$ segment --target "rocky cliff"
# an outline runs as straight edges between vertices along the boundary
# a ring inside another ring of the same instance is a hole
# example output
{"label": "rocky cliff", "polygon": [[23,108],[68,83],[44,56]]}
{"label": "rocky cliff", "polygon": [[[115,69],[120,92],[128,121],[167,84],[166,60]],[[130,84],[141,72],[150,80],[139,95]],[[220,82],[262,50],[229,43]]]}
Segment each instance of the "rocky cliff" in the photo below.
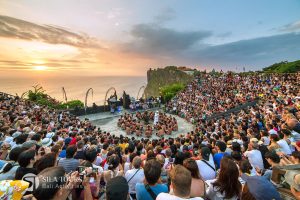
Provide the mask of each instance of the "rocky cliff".
{"label": "rocky cliff", "polygon": [[149,69],[147,72],[147,85],[145,89],[145,93],[147,97],[154,96],[159,96],[160,89],[159,88],[172,84],[177,83],[181,83],[185,85],[193,79],[193,76],[186,73],[185,72],[178,69],[174,66],[167,66],[169,67],[154,69]]}

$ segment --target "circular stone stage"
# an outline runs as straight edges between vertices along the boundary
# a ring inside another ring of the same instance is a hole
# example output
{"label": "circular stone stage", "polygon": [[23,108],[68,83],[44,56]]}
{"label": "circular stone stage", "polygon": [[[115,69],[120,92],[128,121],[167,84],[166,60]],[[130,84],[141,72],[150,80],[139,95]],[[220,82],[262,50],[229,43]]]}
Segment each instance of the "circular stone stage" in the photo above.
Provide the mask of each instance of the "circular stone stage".
{"label": "circular stone stage", "polygon": [[[112,134],[119,136],[121,135],[126,136],[126,134],[124,130],[117,126],[118,120],[120,118],[121,114],[100,113],[99,114],[95,114],[82,116],[80,117],[81,119],[88,118],[95,126],[100,127],[102,131],[110,132]],[[166,135],[163,137],[167,138],[172,137],[176,137],[181,134],[185,134],[189,132],[194,130],[194,126],[190,123],[183,119],[175,115],[171,115],[171,116],[176,118],[178,125],[178,131],[173,131],[171,135]],[[155,135],[156,131],[153,131],[151,138],[155,139],[159,138],[159,137]],[[144,135],[139,137],[135,135],[127,135],[130,137],[142,138],[146,138]]]}

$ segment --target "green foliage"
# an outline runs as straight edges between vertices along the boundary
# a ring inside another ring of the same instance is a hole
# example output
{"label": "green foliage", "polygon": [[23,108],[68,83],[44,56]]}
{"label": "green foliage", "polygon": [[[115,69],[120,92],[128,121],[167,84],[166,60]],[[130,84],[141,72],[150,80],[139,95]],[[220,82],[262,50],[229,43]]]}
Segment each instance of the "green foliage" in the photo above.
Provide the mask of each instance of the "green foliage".
{"label": "green foliage", "polygon": [[47,95],[44,92],[46,91],[41,87],[43,86],[37,85],[31,87],[33,87],[33,90],[29,90],[27,93],[28,97],[30,101],[37,101],[41,99],[46,98]]}
{"label": "green foliage", "polygon": [[70,109],[80,108],[84,108],[84,105],[82,101],[78,100],[70,100],[72,101],[68,101],[67,103],[62,104],[65,109],[67,108]]}
{"label": "green foliage", "polygon": [[176,83],[174,84],[168,85],[164,87],[160,88],[160,93],[164,101],[166,102],[170,101],[173,97],[175,97],[178,92],[184,89],[184,85],[181,83]]}
{"label": "green foliage", "polygon": [[68,109],[83,108],[84,106],[83,102],[82,102],[79,100],[75,100],[69,101],[66,103],[62,103],[46,94],[45,91],[42,86],[38,85],[32,86],[33,88],[33,89],[23,93],[21,97],[22,98],[26,96],[27,94],[28,99],[31,101],[35,102],[40,105],[48,106],[49,108],[62,109]]}
{"label": "green foliage", "polygon": [[51,108],[56,108],[58,107],[56,106],[60,104],[55,104],[50,100],[46,98],[41,98],[35,101],[37,104],[47,106]]}
{"label": "green foliage", "polygon": [[264,72],[277,73],[294,73],[300,71],[300,60],[292,62],[285,61],[279,62],[281,63],[276,63],[268,67],[264,68],[263,69]]}

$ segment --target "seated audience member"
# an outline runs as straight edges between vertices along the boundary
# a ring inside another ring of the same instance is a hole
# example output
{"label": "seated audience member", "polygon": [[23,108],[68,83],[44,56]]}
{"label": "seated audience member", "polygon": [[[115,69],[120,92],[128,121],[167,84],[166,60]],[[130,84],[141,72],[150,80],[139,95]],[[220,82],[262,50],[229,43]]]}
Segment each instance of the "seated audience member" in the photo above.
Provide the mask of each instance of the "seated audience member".
{"label": "seated audience member", "polygon": [[60,160],[59,155],[61,151],[61,145],[57,144],[55,145],[51,148],[51,153],[54,153],[57,161],[58,163],[59,158]]}
{"label": "seated audience member", "polygon": [[294,196],[297,200],[300,200],[300,174],[296,175],[295,175],[293,179],[294,184],[292,184],[291,189],[291,191]]}
{"label": "seated audience member", "polygon": [[39,173],[43,170],[49,167],[54,167],[56,164],[56,155],[53,153],[48,153],[43,156],[38,160],[36,162],[34,165],[34,166],[37,170],[38,174]]}
{"label": "seated audience member", "polygon": [[16,147],[10,151],[9,156],[9,157],[12,162],[5,164],[2,168],[0,174],[0,181],[5,180],[14,180],[16,172],[19,167],[18,158],[20,154],[24,151],[24,148],[20,147]]}
{"label": "seated audience member", "polygon": [[191,172],[187,169],[184,167],[180,165],[176,165],[170,172],[171,185],[170,186],[171,191],[170,194],[166,193],[161,193],[157,196],[156,200],[181,200],[185,199],[190,200],[203,200],[201,199],[203,198],[199,197],[190,198],[191,190],[192,179]]}
{"label": "seated audience member", "polygon": [[269,151],[272,151],[281,152],[282,150],[278,143],[277,143],[279,140],[279,136],[277,134],[273,134],[271,135],[270,136],[270,140],[271,142],[269,146],[268,147]]}
{"label": "seated audience member", "polygon": [[120,162],[120,157],[114,154],[108,157],[108,163],[107,161],[108,166],[108,170],[104,171],[103,176],[106,183],[111,179],[117,176],[123,176],[124,174],[124,173],[121,167]]}
{"label": "seated audience member", "polygon": [[242,173],[243,173],[250,176],[252,174],[253,168],[250,163],[249,160],[245,159],[246,160],[242,160],[238,162],[239,169],[241,172]]}
{"label": "seated audience member", "polygon": [[[79,177],[79,173],[77,171],[73,172],[72,173],[69,177],[66,177],[66,173],[63,167],[59,166],[55,167],[53,167],[47,168],[38,174],[37,178],[39,183],[36,189],[33,190],[33,196],[38,200],[55,200],[57,199],[62,200],[66,200],[70,194],[73,188],[77,187],[78,185],[81,181]],[[47,179],[44,178],[47,177]]]}
{"label": "seated audience member", "polygon": [[72,171],[76,171],[76,170],[79,165],[79,160],[75,159],[74,160],[74,156],[76,152],[76,146],[72,145],[70,147],[69,145],[67,149],[66,150],[66,158],[63,158],[58,161],[58,166],[62,166],[65,170],[67,174],[68,173]]}
{"label": "seated audience member", "polygon": [[[84,157],[86,161],[90,162],[93,168],[97,168],[99,173],[103,173],[103,169],[102,167],[95,164],[97,160],[97,150],[94,148],[90,148],[86,150],[84,154]],[[80,142],[79,140],[78,144]]]}
{"label": "seated audience member", "polygon": [[244,154],[245,157],[247,157],[250,163],[254,169],[258,168],[259,169],[264,169],[264,165],[262,155],[260,151],[258,149],[258,140],[256,138],[252,138],[250,141],[250,143],[248,145],[248,149]]}
{"label": "seated audience member", "polygon": [[64,144],[64,145],[59,155],[59,158],[66,158],[66,150],[68,147],[71,140],[70,136],[69,138],[68,136],[66,139],[65,137]]}
{"label": "seated audience member", "polygon": [[[129,170],[133,168],[132,164],[133,160],[137,155],[137,154],[133,152],[133,153],[130,154],[126,159],[126,160],[124,164],[124,171],[125,173]],[[129,161],[128,159],[129,157]]]}
{"label": "seated audience member", "polygon": [[135,187],[137,200],[155,200],[158,194],[162,192],[168,192],[168,188],[165,184],[160,184],[160,180],[159,180],[161,173],[161,164],[157,161],[154,159],[152,159],[147,161],[144,167],[144,171],[145,177],[144,183],[136,183],[136,189]]}
{"label": "seated audience member", "polygon": [[296,151],[292,152],[292,155],[290,157],[291,162],[294,164],[300,164],[300,151]]}
{"label": "seated audience member", "polygon": [[299,164],[300,164],[300,151],[295,151],[293,152],[292,152],[291,156],[289,156],[283,155],[280,161],[280,164],[283,165],[296,164],[294,165]]}
{"label": "seated audience member", "polygon": [[138,183],[143,183],[144,177],[144,171],[141,167],[142,161],[140,157],[138,156],[137,156],[133,159],[132,163],[133,169],[128,170],[125,174],[125,177],[129,186],[129,193],[132,198],[132,199],[136,199],[136,194],[135,185]]}
{"label": "seated audience member", "polygon": [[196,161],[191,158],[189,158],[185,160],[184,159],[183,166],[191,172],[192,179],[191,188],[190,197],[205,197],[205,191],[206,193],[205,187],[205,183],[200,176],[197,164],[196,165]]}
{"label": "seated audience member", "polygon": [[259,176],[249,176],[242,174],[242,178],[246,183],[244,187],[243,188],[242,195],[241,199],[258,200],[281,200],[280,194],[278,192],[271,182],[266,179],[266,178]]}
{"label": "seated audience member", "polygon": [[267,161],[270,165],[271,166],[270,168],[265,170],[266,171],[262,170],[258,171],[258,174],[264,176],[266,178],[270,181],[272,176],[272,168],[278,166],[280,163],[280,158],[276,153],[275,151],[270,151],[272,152],[267,152],[265,155],[265,157]]}
{"label": "seated audience member", "polygon": [[20,166],[16,171],[15,178],[15,180],[20,180],[22,179],[24,175],[29,174],[27,173],[37,174],[37,170],[33,166],[35,162],[35,150],[30,150],[30,149],[21,153],[18,158],[18,162]]}
{"label": "seated audience member", "polygon": [[[93,199],[95,199],[99,197],[100,188],[101,174],[100,172],[93,173],[93,166],[91,162],[87,161],[84,161],[79,165],[86,168],[85,169],[82,173],[83,177],[82,185],[83,185],[86,191],[87,188],[85,187],[89,187],[90,193]],[[85,196],[85,192],[80,188],[76,188],[75,192],[71,194],[74,196],[74,200],[75,199],[83,200],[87,198]]]}
{"label": "seated audience member", "polygon": [[201,159],[196,161],[200,175],[203,179],[204,181],[209,180],[215,179],[216,175],[216,170],[215,165],[212,159],[211,161],[210,158],[211,153],[209,148],[207,147],[202,147],[200,151],[200,155],[199,155]]}
{"label": "seated audience member", "polygon": [[287,141],[284,137],[284,134],[282,133],[277,134],[279,135],[280,140],[278,141],[277,142],[277,143],[279,146],[282,152],[286,155],[291,155],[292,152],[290,147]]}
{"label": "seated audience member", "polygon": [[207,197],[211,200],[221,200],[226,199],[235,200],[240,199],[241,195],[242,186],[239,180],[239,170],[235,162],[229,158],[225,157],[226,158],[223,158],[221,162],[220,171],[218,176],[216,180],[205,181],[208,183],[208,187],[206,193]]}
{"label": "seated audience member", "polygon": [[161,171],[161,175],[160,179],[162,183],[167,184],[168,180],[167,170],[164,168],[165,161],[165,157],[161,154],[157,154],[156,159],[157,161],[161,163],[162,170]]}
{"label": "seated audience member", "polygon": [[220,167],[220,163],[222,159],[226,153],[225,153],[227,146],[225,142],[220,141],[219,140],[216,144],[215,148],[217,152],[218,153],[214,154],[213,159],[214,157],[214,161],[216,164],[217,169],[221,168]]}
{"label": "seated audience member", "polygon": [[85,153],[83,149],[84,145],[84,142],[83,141],[79,141],[76,145],[77,147],[77,151],[75,155],[74,154],[74,159],[79,159],[84,160],[85,158]]}
{"label": "seated audience member", "polygon": [[127,182],[125,178],[121,176],[117,176],[119,177],[115,177],[108,181],[106,188],[106,199],[109,200],[127,200],[128,198],[128,193],[129,187]]}

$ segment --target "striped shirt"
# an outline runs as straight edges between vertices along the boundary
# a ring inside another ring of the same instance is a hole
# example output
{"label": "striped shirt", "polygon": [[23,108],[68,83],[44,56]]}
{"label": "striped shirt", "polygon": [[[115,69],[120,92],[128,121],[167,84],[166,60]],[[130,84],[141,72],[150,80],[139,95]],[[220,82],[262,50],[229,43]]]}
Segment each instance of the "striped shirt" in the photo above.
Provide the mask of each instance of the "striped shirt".
{"label": "striped shirt", "polygon": [[62,166],[65,170],[67,174],[68,173],[72,171],[76,171],[76,170],[79,165],[79,160],[72,158],[63,158],[58,161],[58,166]]}

